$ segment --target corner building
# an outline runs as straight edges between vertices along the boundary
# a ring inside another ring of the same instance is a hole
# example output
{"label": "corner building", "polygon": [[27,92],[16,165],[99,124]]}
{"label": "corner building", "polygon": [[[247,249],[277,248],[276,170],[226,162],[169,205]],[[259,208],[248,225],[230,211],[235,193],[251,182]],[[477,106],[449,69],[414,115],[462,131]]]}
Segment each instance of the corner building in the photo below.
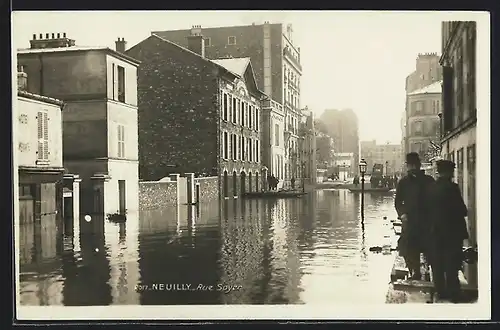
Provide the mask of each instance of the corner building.
{"label": "corner building", "polygon": [[33,35],[29,49],[20,49],[17,54],[18,64],[23,66],[27,75],[27,91],[65,101],[65,107],[62,113],[63,125],[63,164],[68,173],[81,175],[81,212],[97,214],[134,212],[138,211],[137,97],[137,69],[139,62],[117,51],[104,47],[87,47],[77,46],[74,40],[67,37],[65,33]]}

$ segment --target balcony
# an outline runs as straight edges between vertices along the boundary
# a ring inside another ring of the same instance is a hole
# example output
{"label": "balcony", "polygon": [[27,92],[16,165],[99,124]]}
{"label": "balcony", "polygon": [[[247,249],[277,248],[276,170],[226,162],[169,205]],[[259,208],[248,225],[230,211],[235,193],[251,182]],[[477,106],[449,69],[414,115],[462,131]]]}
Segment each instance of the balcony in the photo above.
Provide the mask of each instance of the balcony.
{"label": "balcony", "polygon": [[271,99],[267,99],[262,102],[262,107],[265,108],[270,108],[274,110],[277,110],[281,112],[283,111],[283,106],[279,103]]}

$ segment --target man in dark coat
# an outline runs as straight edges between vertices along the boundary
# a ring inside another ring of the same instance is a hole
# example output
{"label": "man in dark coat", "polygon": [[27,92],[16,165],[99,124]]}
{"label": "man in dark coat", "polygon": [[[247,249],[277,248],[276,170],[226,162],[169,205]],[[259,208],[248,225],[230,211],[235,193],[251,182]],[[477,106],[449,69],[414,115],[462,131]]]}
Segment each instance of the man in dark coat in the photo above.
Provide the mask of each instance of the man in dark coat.
{"label": "man in dark coat", "polygon": [[464,202],[458,185],[452,181],[455,164],[448,160],[441,160],[436,163],[438,178],[431,188],[428,196],[429,200],[430,220],[432,238],[431,263],[434,285],[438,300],[443,299],[449,299],[453,302],[458,302],[460,298],[460,284],[458,276],[458,272],[461,267],[463,259],[463,241],[468,238],[468,233],[465,218],[467,215],[467,209]]}
{"label": "man in dark coat", "polygon": [[412,152],[406,155],[407,175],[400,179],[396,187],[395,206],[399,218],[402,222],[402,231],[398,243],[398,248],[400,255],[404,257],[407,266],[411,274],[411,279],[421,279],[420,262],[420,253],[427,255],[426,251],[427,247],[426,244],[430,231],[428,223],[428,212],[426,196],[431,185],[435,181],[432,177],[427,175],[420,170],[421,162],[417,153]]}

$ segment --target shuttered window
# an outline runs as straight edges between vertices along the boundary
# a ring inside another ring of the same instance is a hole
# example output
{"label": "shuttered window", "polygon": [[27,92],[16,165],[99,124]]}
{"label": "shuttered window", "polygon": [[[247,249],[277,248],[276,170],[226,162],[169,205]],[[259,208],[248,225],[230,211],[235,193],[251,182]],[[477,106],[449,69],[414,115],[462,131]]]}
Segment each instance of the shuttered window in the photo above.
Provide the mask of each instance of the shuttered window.
{"label": "shuttered window", "polygon": [[37,115],[38,142],[37,151],[37,160],[49,160],[49,145],[48,122],[48,113],[45,111],[39,111]]}

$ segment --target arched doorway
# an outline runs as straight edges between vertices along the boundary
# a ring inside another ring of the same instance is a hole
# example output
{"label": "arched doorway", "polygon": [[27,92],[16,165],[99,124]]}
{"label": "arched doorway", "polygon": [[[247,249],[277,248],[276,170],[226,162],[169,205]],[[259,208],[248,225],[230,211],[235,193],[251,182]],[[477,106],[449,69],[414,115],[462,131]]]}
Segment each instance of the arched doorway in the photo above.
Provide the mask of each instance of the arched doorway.
{"label": "arched doorway", "polygon": [[259,192],[259,173],[257,172],[255,172],[255,191],[258,192]]}
{"label": "arched doorway", "polygon": [[236,171],[233,171],[233,196],[237,196],[238,195],[237,188],[237,175]]}
{"label": "arched doorway", "polygon": [[243,170],[240,174],[241,186],[240,184],[241,189],[241,193],[242,195],[246,193],[246,174]]}
{"label": "arched doorway", "polygon": [[249,172],[248,177],[248,192],[252,192],[253,191],[252,180],[252,174],[253,173]]}
{"label": "arched doorway", "polygon": [[223,180],[223,191],[224,197],[228,197],[229,195],[229,188],[228,175],[227,171],[224,171]]}

